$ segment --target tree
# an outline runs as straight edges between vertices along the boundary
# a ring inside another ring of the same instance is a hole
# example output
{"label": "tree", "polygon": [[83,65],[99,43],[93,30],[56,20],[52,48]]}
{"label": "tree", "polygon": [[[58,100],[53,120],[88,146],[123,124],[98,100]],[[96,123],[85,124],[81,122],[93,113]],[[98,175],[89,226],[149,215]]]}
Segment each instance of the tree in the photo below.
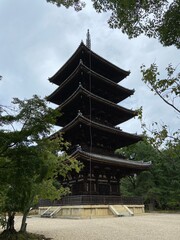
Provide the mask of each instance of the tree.
{"label": "tree", "polygon": [[166,69],[167,73],[167,78],[165,79],[159,79],[159,77],[160,73],[159,73],[157,65],[155,63],[150,65],[150,67],[146,69],[144,65],[142,66],[141,67],[141,71],[143,75],[143,80],[155,94],[156,94],[167,104],[171,107],[179,114],[180,114],[179,100],[180,94],[180,73],[176,73],[177,68],[176,70],[170,63]]}
{"label": "tree", "polygon": [[[177,68],[174,68],[170,63],[166,69],[167,73],[167,77],[162,79],[158,70],[158,66],[154,63],[147,69],[143,64],[141,67],[141,71],[143,75],[143,80],[154,94],[159,96],[164,102],[168,106],[174,110],[174,115],[177,115],[177,118],[179,118],[180,110],[179,106],[180,92],[180,74],[177,70]],[[177,131],[172,132],[170,128],[164,123],[160,125],[158,122],[154,121],[149,129],[143,121],[142,114],[142,108],[139,111],[139,119],[141,120],[141,124],[145,134],[149,133],[148,141],[155,147],[160,150],[167,147],[168,149],[174,144],[178,144],[180,135],[180,129],[175,130]]]}
{"label": "tree", "polygon": [[145,139],[144,140],[128,147],[117,150],[118,153],[125,156],[127,158],[133,159],[134,161],[138,161],[143,160],[152,162],[152,165],[149,171],[144,171],[137,175],[133,176],[129,176],[121,180],[121,193],[125,196],[143,196],[145,204],[153,204],[153,206],[159,209],[180,209],[180,205],[179,201],[180,197],[180,174],[179,176],[180,168],[180,161],[179,163],[180,155],[180,142],[169,147],[169,148],[159,151],[154,147]]}
{"label": "tree", "polygon": [[[165,0],[111,0],[106,1],[98,0],[92,0],[93,6],[98,13],[110,11],[111,15],[108,21],[108,23],[111,28],[118,28],[122,30],[122,32],[128,34],[129,38],[133,38],[138,36],[144,34],[149,37],[158,38],[161,43],[165,46],[169,46],[174,45],[178,48],[180,48],[180,0],[175,0],[171,1]],[[75,10],[80,11],[85,5],[86,1],[76,0],[45,0],[48,2],[56,4],[58,6],[64,6],[67,8],[74,6]]]}
{"label": "tree", "polygon": [[[179,163],[180,155],[180,131],[179,129],[173,132],[169,128],[166,124],[161,125],[154,121],[151,128],[147,128],[147,126],[142,120],[142,111],[140,111],[139,117],[141,120],[143,129],[146,136],[146,140],[156,152],[155,158],[151,172],[153,177],[154,187],[147,188],[150,193],[152,199],[156,202],[156,206],[162,209],[180,209],[179,201],[180,195],[179,189],[180,185],[180,179],[179,175],[180,169],[180,161]],[[178,69],[173,68],[171,64],[166,68],[167,72],[167,78],[161,80],[157,65],[155,63],[150,66],[151,67],[146,69],[144,65],[140,68],[143,75],[143,80],[155,94],[159,96],[167,105],[173,109],[175,114],[179,117],[180,111],[179,107],[180,87],[180,75],[177,70]],[[135,192],[136,194],[140,188],[140,193],[143,194],[143,189],[139,181],[140,175],[136,181],[136,188]],[[126,185],[125,190],[128,185],[127,181],[125,181]],[[151,155],[153,151],[146,154]],[[145,195],[145,199],[147,199],[146,194]],[[152,179],[148,180],[151,182]]]}
{"label": "tree", "polygon": [[63,6],[67,8],[72,7],[74,7],[75,10],[78,11],[82,10],[83,7],[85,7],[85,3],[83,0],[83,2],[80,0],[46,0],[46,1],[54,4],[58,6],[59,7]]}
{"label": "tree", "polygon": [[158,155],[159,155],[158,151],[155,149],[144,139],[144,140],[135,144],[116,150],[116,153],[121,155],[128,159],[130,159],[136,161],[150,161],[152,164],[151,169],[147,171],[144,171],[137,175],[134,175],[128,176],[122,179],[121,184],[121,192],[123,196],[142,196],[146,204],[147,203],[154,202],[156,199],[156,195],[153,194],[154,191],[156,191],[156,185],[154,181],[154,177],[153,172],[155,168],[155,163],[159,157]]}
{"label": "tree", "polygon": [[57,112],[47,106],[46,101],[35,95],[32,99],[22,101],[16,98],[13,100],[13,104],[18,107],[13,108],[13,112],[9,113],[4,110],[0,116],[0,122],[2,127],[0,131],[0,196],[2,196],[0,204],[0,208],[1,212],[8,212],[8,229],[14,231],[14,227],[13,224],[15,212],[22,212],[23,216],[20,231],[25,232],[26,230],[26,219],[30,209],[32,207],[37,203],[40,198],[58,199],[63,195],[68,193],[69,189],[60,186],[58,190],[55,183],[57,176],[61,175],[65,177],[69,171],[80,171],[80,166],[79,162],[71,158],[65,153],[58,154],[63,149],[67,148],[68,144],[64,142],[62,138],[50,139],[48,137],[51,132],[57,116]]}

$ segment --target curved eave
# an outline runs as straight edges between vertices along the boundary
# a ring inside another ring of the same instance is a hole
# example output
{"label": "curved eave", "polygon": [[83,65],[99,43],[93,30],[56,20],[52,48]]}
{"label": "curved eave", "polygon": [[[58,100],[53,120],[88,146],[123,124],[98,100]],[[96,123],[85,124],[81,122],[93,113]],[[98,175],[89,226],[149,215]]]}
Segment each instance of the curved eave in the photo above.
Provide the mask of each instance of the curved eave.
{"label": "curved eave", "polygon": [[49,78],[49,81],[58,85],[59,85],[59,82],[58,84],[57,79],[60,75],[71,62],[80,51],[82,51],[83,46],[84,48],[84,44],[82,41],[79,46],[76,50],[72,55],[66,62],[53,76]]}
{"label": "curved eave", "polygon": [[91,153],[86,152],[78,149],[73,154],[72,152],[71,156],[77,159],[79,159],[79,158],[87,161],[91,161],[89,160],[96,162],[109,164],[117,166],[117,167],[128,168],[139,170],[148,170],[151,166],[152,165],[151,162],[137,161],[127,160],[115,157],[107,156]]}
{"label": "curved eave", "polygon": [[[92,59],[93,57],[103,64],[110,68],[112,72],[113,71],[116,72],[117,77],[113,81],[117,83],[126,77],[130,74],[130,71],[127,71],[120,68],[100,56],[85,46],[83,42],[81,42],[81,43],[74,53],[68,60],[53,76],[49,78],[49,81],[54,83],[58,85],[61,84],[61,80],[60,82],[61,76],[68,66],[72,64],[72,63],[78,55],[79,54],[83,51],[89,56],[89,51]],[[122,74],[122,76],[117,76],[120,74]],[[80,61],[80,58],[79,59]]]}
{"label": "curved eave", "polygon": [[61,91],[61,89],[73,79],[76,75],[77,74],[79,73],[81,67],[81,63],[79,63],[79,64],[76,69],[75,69],[71,75],[69,75],[69,77],[56,89],[53,93],[46,97],[46,98],[48,101],[53,102],[52,99],[53,101],[53,98],[57,97],[55,96],[59,94],[59,91]]}
{"label": "curved eave", "polygon": [[[117,83],[122,80],[130,74],[130,71],[122,70],[124,69],[120,68],[114,64],[110,62],[104,58],[100,56],[91,50],[91,55],[92,55],[101,62],[105,65],[110,67],[113,70],[111,71],[116,71],[117,77],[112,80]],[[89,51],[89,49],[84,45],[87,51]],[[123,75],[121,78],[119,74],[123,74]]]}
{"label": "curved eave", "polygon": [[81,65],[83,69],[88,75],[90,74],[94,76],[94,77],[102,80],[109,83],[110,84],[114,86],[118,86],[122,91],[127,93],[129,96],[133,94],[134,94],[134,89],[129,89],[117,84],[118,83],[114,83],[111,79],[107,78],[92,70],[85,65],[84,66],[83,62],[81,62]]}
{"label": "curved eave", "polygon": [[112,107],[132,115],[132,117],[136,115],[136,112],[132,110],[125,108],[114,103],[110,101],[100,97],[90,92],[84,88],[80,85],[76,91],[65,101],[59,106],[59,109],[65,107],[68,103],[72,101],[77,97],[79,93],[83,93],[84,94],[89,98],[91,98],[98,101],[104,103],[102,104],[106,104],[112,106]]}
{"label": "curved eave", "polygon": [[[63,114],[63,111],[65,108],[69,110],[69,109],[73,109],[71,110],[76,112],[74,113],[77,114],[77,112],[81,107],[82,106],[78,106],[78,108],[74,108],[70,107],[69,106],[76,102],[76,101],[79,97],[83,95],[88,99],[94,100],[96,102],[100,103],[104,108],[105,112],[109,111],[110,107],[114,112],[114,114],[112,114],[116,116],[116,118],[111,119],[113,120],[113,124],[116,125],[128,120],[137,115],[135,111],[122,107],[112,102],[98,96],[90,92],[84,88],[80,85],[75,92],[58,107],[58,108]],[[64,116],[61,116],[60,121],[63,122],[66,124],[68,123],[65,120],[66,116],[62,115]],[[119,116],[123,116],[122,118],[118,118],[117,115]],[[98,112],[98,108],[96,111]]]}
{"label": "curved eave", "polygon": [[122,137],[126,137],[130,139],[133,139],[135,143],[136,142],[142,140],[142,137],[138,135],[134,134],[131,134],[123,131],[117,128],[107,126],[93,121],[91,121],[87,118],[86,118],[80,113],[80,114],[68,124],[59,131],[62,133],[64,133],[69,130],[73,128],[80,123],[85,124],[87,126],[91,126],[93,128],[101,130],[105,132],[113,133],[114,134]]}
{"label": "curved eave", "polygon": [[[83,71],[87,74],[89,75],[90,74],[96,79],[106,82],[110,87],[113,87],[119,89],[119,91],[125,93],[127,98],[128,97],[134,94],[134,90],[132,89],[128,89],[119,85],[118,84],[113,82],[109,79],[102,76],[91,70],[81,62],[79,64],[72,74],[56,89],[53,93],[48,96],[47,95],[47,100],[54,103],[59,104],[59,103],[55,101],[56,97],[58,96],[60,91],[69,83],[73,80],[76,75]],[[120,101],[126,98],[125,97],[121,99],[119,97],[119,101]]]}

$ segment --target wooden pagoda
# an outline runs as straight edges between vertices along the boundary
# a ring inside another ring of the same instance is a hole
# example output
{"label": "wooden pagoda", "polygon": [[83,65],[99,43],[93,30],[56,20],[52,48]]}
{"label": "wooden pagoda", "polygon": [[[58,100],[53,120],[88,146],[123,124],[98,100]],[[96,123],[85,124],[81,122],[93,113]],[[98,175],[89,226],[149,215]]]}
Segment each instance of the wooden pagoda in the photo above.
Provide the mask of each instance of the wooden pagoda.
{"label": "wooden pagoda", "polygon": [[[57,125],[62,127],[58,134],[63,134],[64,139],[71,143],[69,154],[82,162],[84,166],[80,173],[73,173],[63,180],[63,184],[70,187],[72,199],[80,195],[82,200],[89,196],[93,197],[95,204],[102,196],[113,197],[120,196],[120,179],[128,175],[132,175],[149,168],[151,163],[139,162],[125,159],[122,157],[117,157],[113,152],[118,148],[130,145],[141,140],[141,137],[136,134],[132,134],[122,131],[117,125],[126,121],[136,116],[136,112],[127,108],[121,107],[118,103],[132,95],[135,91],[123,87],[117,84],[131,73],[116,66],[93,52],[90,48],[90,41],[85,45],[82,41],[78,48],[65,64],[60,68],[56,74],[49,79],[49,81],[59,86],[47,99],[51,102],[57,104],[62,116],[58,118]],[[68,203],[73,204],[73,202]]]}

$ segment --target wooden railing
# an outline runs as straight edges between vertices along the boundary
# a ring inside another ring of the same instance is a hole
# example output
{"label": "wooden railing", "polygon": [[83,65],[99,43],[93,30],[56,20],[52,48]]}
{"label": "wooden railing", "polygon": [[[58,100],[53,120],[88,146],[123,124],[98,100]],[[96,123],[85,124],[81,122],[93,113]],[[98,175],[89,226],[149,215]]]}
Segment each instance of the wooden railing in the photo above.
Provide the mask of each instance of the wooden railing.
{"label": "wooden railing", "polygon": [[141,197],[128,197],[116,196],[98,195],[77,195],[75,196],[68,196],[64,197],[60,200],[52,202],[48,200],[42,200],[39,202],[39,206],[51,206],[55,205],[58,206],[77,205],[98,205],[103,204],[101,205],[119,204],[128,205],[126,204],[141,205],[143,204],[143,198]]}

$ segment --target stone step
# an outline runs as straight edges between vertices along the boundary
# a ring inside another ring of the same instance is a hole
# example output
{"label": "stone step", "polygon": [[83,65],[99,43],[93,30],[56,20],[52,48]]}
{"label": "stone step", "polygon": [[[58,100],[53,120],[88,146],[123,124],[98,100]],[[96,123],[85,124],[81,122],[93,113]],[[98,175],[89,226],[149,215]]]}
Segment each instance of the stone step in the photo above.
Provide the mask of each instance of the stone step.
{"label": "stone step", "polygon": [[114,215],[119,217],[128,216],[132,216],[134,215],[132,211],[130,209],[129,210],[127,206],[123,205],[109,205],[109,208]]}
{"label": "stone step", "polygon": [[56,214],[60,211],[61,207],[50,207],[46,209],[41,215],[41,217],[51,218],[55,216],[55,214]]}

